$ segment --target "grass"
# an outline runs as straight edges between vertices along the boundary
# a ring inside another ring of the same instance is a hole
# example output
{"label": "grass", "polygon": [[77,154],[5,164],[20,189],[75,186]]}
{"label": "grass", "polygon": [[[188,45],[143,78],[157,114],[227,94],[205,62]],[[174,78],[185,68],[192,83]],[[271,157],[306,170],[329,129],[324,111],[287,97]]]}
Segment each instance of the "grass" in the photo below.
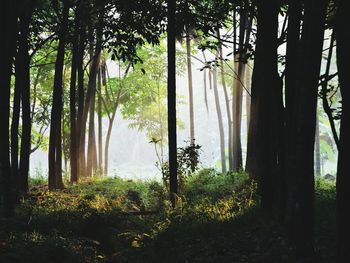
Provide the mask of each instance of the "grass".
{"label": "grass", "polygon": [[[167,200],[168,195],[161,183],[149,181],[135,181],[112,178],[86,180],[77,185],[68,186],[64,191],[48,192],[42,179],[32,182],[31,192],[19,205],[14,219],[0,221],[0,263],[62,262],[148,262],[152,263],[213,262],[295,262],[284,236],[284,230],[273,220],[262,213],[257,207],[256,203],[258,199],[255,195],[255,183],[250,182],[245,174],[217,174],[214,170],[206,169],[199,172],[186,180],[177,209],[173,210]],[[334,185],[318,179],[316,195],[316,247],[319,258],[318,262],[334,262],[334,219],[335,195]]]}

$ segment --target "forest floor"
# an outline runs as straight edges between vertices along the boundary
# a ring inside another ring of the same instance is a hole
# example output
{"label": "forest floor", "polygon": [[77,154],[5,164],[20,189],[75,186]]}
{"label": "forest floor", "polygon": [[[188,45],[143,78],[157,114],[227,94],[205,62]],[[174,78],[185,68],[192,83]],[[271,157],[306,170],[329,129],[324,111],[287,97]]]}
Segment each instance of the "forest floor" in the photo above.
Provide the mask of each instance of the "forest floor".
{"label": "forest floor", "polygon": [[[16,210],[16,217],[10,220],[0,219],[0,263],[20,263],[43,262],[49,263],[122,262],[178,263],[207,262],[223,263],[228,262],[269,263],[296,262],[292,255],[292,249],[288,246],[283,229],[276,221],[266,216],[257,208],[256,185],[248,180],[245,174],[216,174],[213,170],[205,169],[189,178],[183,186],[181,199],[176,210],[171,209],[163,185],[157,182],[131,181],[113,178],[86,180],[77,185],[68,186],[64,191],[48,192],[45,183],[41,181],[32,182],[30,194],[20,202]],[[334,184],[317,179],[316,188],[316,225],[315,229],[317,262],[334,263],[335,239],[335,193]]]}

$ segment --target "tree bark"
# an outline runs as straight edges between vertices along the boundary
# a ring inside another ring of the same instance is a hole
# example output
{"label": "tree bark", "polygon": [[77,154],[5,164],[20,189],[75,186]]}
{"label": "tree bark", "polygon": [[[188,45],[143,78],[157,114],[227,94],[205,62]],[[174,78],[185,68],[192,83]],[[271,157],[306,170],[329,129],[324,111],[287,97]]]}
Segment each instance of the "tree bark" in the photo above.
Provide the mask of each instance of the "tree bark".
{"label": "tree bark", "polygon": [[350,167],[348,161],[350,154],[350,101],[350,76],[348,72],[350,60],[350,54],[349,50],[350,40],[350,33],[347,26],[348,24],[348,16],[350,9],[347,1],[343,0],[339,0],[336,22],[337,54],[337,61],[340,87],[342,98],[342,112],[340,134],[340,144],[338,160],[337,180],[336,184],[337,192],[337,263],[350,262],[350,251],[349,247],[350,243],[350,212],[349,208],[350,192]]}
{"label": "tree bark", "polygon": [[102,93],[101,95],[102,89],[102,83],[101,68],[100,66],[98,73],[98,170],[102,175],[103,169],[103,155],[102,150],[103,152],[102,145]]}
{"label": "tree bark", "polygon": [[221,163],[222,173],[224,173],[227,171],[226,164],[225,144],[225,139],[223,123],[219,96],[218,92],[217,81],[217,68],[215,64],[213,67],[213,88],[215,100],[216,109],[218,122],[219,129],[220,143],[220,149]]}
{"label": "tree bark", "polygon": [[17,1],[6,0],[2,2],[0,12],[0,33],[3,38],[1,42],[0,57],[0,118],[2,127],[0,130],[0,206],[0,212],[4,216],[11,216],[13,213],[13,203],[11,189],[12,191],[10,158],[9,131],[10,91],[13,58],[16,45],[16,22],[15,5]]}
{"label": "tree bark", "polygon": [[247,62],[246,73],[246,77],[245,75],[246,83],[246,106],[247,130],[249,130],[250,120],[251,116],[251,76],[251,71],[248,63]]}
{"label": "tree bark", "polygon": [[279,178],[277,177],[278,169],[278,158],[280,129],[278,113],[282,111],[280,104],[282,93],[282,89],[277,70],[277,44],[278,16],[279,6],[277,1],[258,2],[257,28],[258,27],[255,58],[251,90],[251,115],[248,139],[247,166],[247,170],[252,178],[257,179],[258,183],[258,191],[261,197],[261,207],[271,213],[276,206],[277,194],[276,184]]}
{"label": "tree bark", "polygon": [[[19,39],[18,55],[19,61],[16,65],[19,70],[19,76],[16,76],[16,83],[19,82],[19,86],[20,94],[22,105],[22,128],[21,145],[20,154],[19,173],[17,182],[21,193],[27,193],[29,189],[28,183],[29,175],[30,158],[31,144],[31,128],[32,124],[30,104],[30,67],[29,44],[28,38],[29,36],[29,27],[33,9],[34,8],[31,4],[29,7],[20,18],[20,29],[21,31]],[[15,143],[18,148],[18,141]],[[17,152],[17,159],[18,157],[18,150]],[[18,133],[18,130],[14,132]],[[17,170],[18,168],[18,162],[17,165]]]}
{"label": "tree bark", "polygon": [[66,37],[68,28],[68,21],[69,7],[65,2],[63,9],[62,16],[62,20],[59,31],[59,35],[58,37],[59,41],[55,66],[55,74],[54,81],[53,98],[51,114],[50,136],[49,141],[49,189],[52,190],[56,189],[60,187],[57,183],[57,175],[59,171],[62,171],[62,167],[61,156],[57,156],[57,154],[60,154],[61,134],[61,123],[63,103],[62,101],[63,89],[63,73],[65,50]]}
{"label": "tree bark", "polygon": [[320,135],[319,122],[318,113],[316,113],[316,124],[315,141],[315,167],[316,173],[315,171],[316,176],[321,176],[321,162],[320,145]]}
{"label": "tree bark", "polygon": [[186,44],[187,64],[188,81],[189,97],[189,103],[190,123],[190,143],[193,144],[195,143],[195,135],[194,118],[194,114],[193,95],[193,88],[192,69],[191,50],[191,41],[190,34],[189,30],[187,30],[186,35]]}
{"label": "tree bark", "polygon": [[318,86],[321,62],[327,1],[313,0],[304,2],[304,18],[303,27],[298,58],[298,67],[295,82],[293,87],[295,91],[293,100],[294,106],[292,114],[289,142],[289,152],[287,162],[288,178],[293,178],[292,185],[292,193],[288,194],[292,196],[292,225],[293,241],[295,242],[297,258],[305,258],[312,257],[314,253],[314,242],[313,238],[314,228],[314,155],[316,116]]}
{"label": "tree bark", "polygon": [[224,92],[226,109],[227,116],[228,122],[228,153],[229,167],[229,171],[233,171],[234,169],[234,160],[232,147],[233,143],[232,136],[233,136],[232,127],[232,122],[230,105],[227,88],[225,79],[225,75],[224,62],[222,45],[220,42],[220,32],[218,29],[217,34],[217,35],[219,42],[219,52],[220,60],[221,76],[222,84]]}
{"label": "tree bark", "polygon": [[85,127],[83,123],[83,117],[85,109],[84,104],[85,99],[84,78],[84,65],[83,65],[85,50],[85,39],[86,41],[85,30],[82,24],[80,28],[79,49],[78,60],[77,64],[78,86],[78,103],[77,122],[76,126],[77,130],[77,147],[78,151],[77,152],[78,166],[77,172],[78,178],[85,175],[86,166],[85,155]]}
{"label": "tree bark", "polygon": [[[300,43],[300,35],[302,12],[302,4],[300,0],[290,0],[288,7],[288,18],[286,59],[285,78],[285,121],[284,125],[285,131],[284,133],[285,137],[285,155],[286,165],[288,165],[288,157],[290,153],[292,145],[291,131],[292,123],[292,114],[295,107],[296,89],[295,83],[297,76],[298,62]],[[295,190],[294,187],[294,175],[288,172],[288,166],[286,166],[284,172],[286,176],[285,186],[286,190],[286,204],[285,221],[287,226],[289,226],[289,231],[292,231],[293,218],[292,209]],[[291,232],[287,234],[291,237],[292,233]]]}
{"label": "tree bark", "polygon": [[[96,146],[95,125],[95,106],[96,90],[97,72],[99,68],[99,62],[96,69],[92,69],[92,71],[90,71],[90,75],[94,78],[91,83],[92,87],[92,91],[90,103],[89,121],[88,140],[88,149],[87,170],[87,176],[91,177],[92,176],[94,175],[97,169],[97,157]],[[99,55],[98,58],[99,60]]]}
{"label": "tree bark", "polygon": [[81,1],[77,1],[76,8],[74,26],[74,31],[72,53],[71,75],[70,84],[70,158],[71,176],[70,181],[73,183],[78,182],[78,145],[77,140],[78,136],[77,131],[76,97],[76,91],[77,73],[79,50],[79,33],[80,15]]}
{"label": "tree bark", "polygon": [[168,0],[168,10],[167,17],[168,15],[167,38],[168,76],[168,84],[167,82],[168,95],[167,99],[168,103],[168,133],[169,155],[169,175],[170,195],[170,199],[174,208],[176,205],[176,196],[178,193],[177,161],[177,134],[176,111],[176,43],[176,28],[175,24],[176,0]]}

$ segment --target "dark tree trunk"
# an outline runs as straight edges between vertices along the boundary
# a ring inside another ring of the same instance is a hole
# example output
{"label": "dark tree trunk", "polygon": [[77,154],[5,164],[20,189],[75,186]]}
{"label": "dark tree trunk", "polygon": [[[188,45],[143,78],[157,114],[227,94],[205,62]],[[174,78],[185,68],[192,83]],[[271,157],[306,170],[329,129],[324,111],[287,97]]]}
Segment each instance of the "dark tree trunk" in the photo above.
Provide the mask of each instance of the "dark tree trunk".
{"label": "dark tree trunk", "polygon": [[15,60],[15,83],[13,103],[13,108],[11,128],[11,175],[13,180],[15,193],[15,198],[18,199],[20,190],[19,165],[19,161],[18,157],[19,153],[19,139],[18,134],[19,130],[19,126],[21,103],[21,95],[24,84],[25,79],[24,78],[25,73],[23,70],[24,63],[23,62],[24,57],[21,49],[22,31],[19,36],[19,45]]}
{"label": "dark tree trunk", "polygon": [[326,7],[326,0],[313,0],[304,2],[304,18],[303,27],[298,58],[298,65],[294,89],[295,89],[293,101],[293,107],[290,132],[287,164],[288,178],[293,178],[291,191],[288,195],[292,197],[291,207],[292,215],[292,238],[295,243],[297,257],[302,258],[312,257],[314,252],[314,243],[313,239],[314,227],[314,155],[317,95],[322,53]]}
{"label": "dark tree trunk", "polygon": [[[288,165],[288,156],[292,145],[288,145],[290,141],[292,144],[291,135],[291,130],[292,114],[295,107],[296,90],[295,83],[297,75],[300,40],[300,35],[302,11],[302,5],[300,0],[290,0],[288,8],[288,18],[286,59],[285,78],[285,143],[285,153],[286,165]],[[294,175],[287,172],[289,167],[285,167],[286,181],[285,180],[286,196],[286,209],[285,218],[286,224],[290,226],[288,230],[292,230],[291,226],[293,222],[291,209],[293,201],[293,195],[294,191],[293,186]],[[293,235],[289,232],[289,236]]]}
{"label": "dark tree trunk", "polygon": [[61,142],[61,121],[63,104],[62,100],[63,92],[63,73],[65,50],[65,46],[66,38],[68,27],[68,18],[69,8],[67,4],[64,4],[61,23],[58,37],[59,41],[55,66],[55,74],[54,81],[53,98],[51,114],[50,136],[49,141],[49,189],[52,190],[56,189],[60,187],[57,183],[58,180],[57,175],[59,171],[62,171],[62,167],[61,156],[57,156],[57,154],[60,154]]}
{"label": "dark tree trunk", "polygon": [[251,91],[251,116],[248,139],[247,169],[252,178],[256,178],[258,182],[258,189],[261,196],[261,207],[267,211],[272,212],[276,204],[277,193],[275,184],[278,180],[278,155],[279,147],[278,140],[280,124],[279,126],[279,117],[275,115],[281,111],[280,105],[282,89],[277,70],[277,43],[278,15],[279,7],[276,1],[266,1],[258,3],[257,27],[258,27],[255,59]]}
{"label": "dark tree trunk", "polygon": [[[17,77],[17,69],[16,70],[16,86],[18,81],[19,88],[18,87],[21,98],[22,104],[22,131],[20,155],[19,174],[17,184],[18,182],[20,193],[27,193],[28,191],[29,166],[31,146],[31,130],[32,122],[31,118],[30,99],[30,66],[29,45],[28,40],[29,30],[29,26],[33,8],[31,6],[30,9],[25,11],[23,15],[20,18],[20,34],[19,39],[18,56],[19,62],[16,61],[16,67],[19,70]],[[15,141],[16,147],[18,147],[18,136]],[[18,133],[18,129],[14,132]],[[17,159],[18,157],[18,149],[17,151]],[[18,168],[18,162],[17,165],[17,170]]]}
{"label": "dark tree trunk", "polygon": [[177,161],[177,132],[176,109],[176,50],[175,46],[176,40],[176,27],[175,22],[176,0],[168,0],[168,25],[167,29],[168,63],[168,132],[169,154],[169,167],[170,189],[170,199],[174,208],[176,205],[176,196],[178,193]]}
{"label": "dark tree trunk", "polygon": [[70,158],[71,176],[70,181],[73,183],[78,181],[78,145],[77,140],[78,136],[77,131],[76,97],[76,91],[77,73],[79,50],[79,35],[80,15],[81,1],[77,1],[77,5],[75,15],[75,20],[73,41],[72,54],[71,74],[70,85]]}
{"label": "dark tree trunk", "polygon": [[348,71],[350,67],[350,52],[349,48],[350,44],[350,33],[348,27],[348,18],[350,10],[348,1],[344,0],[338,0],[338,6],[336,27],[337,47],[337,58],[339,81],[342,98],[342,112],[340,134],[340,145],[338,161],[337,182],[337,263],[350,262],[350,212],[349,208],[350,192],[350,166],[348,163],[348,159],[350,155],[350,89],[350,76]]}
{"label": "dark tree trunk", "polygon": [[12,187],[11,180],[10,151],[9,139],[9,122],[10,100],[10,92],[12,68],[13,58],[16,45],[16,20],[15,7],[16,1],[6,0],[1,2],[0,15],[0,33],[2,37],[0,53],[0,118],[1,122],[0,137],[1,138],[0,143],[0,213],[4,216],[11,216],[13,212]]}

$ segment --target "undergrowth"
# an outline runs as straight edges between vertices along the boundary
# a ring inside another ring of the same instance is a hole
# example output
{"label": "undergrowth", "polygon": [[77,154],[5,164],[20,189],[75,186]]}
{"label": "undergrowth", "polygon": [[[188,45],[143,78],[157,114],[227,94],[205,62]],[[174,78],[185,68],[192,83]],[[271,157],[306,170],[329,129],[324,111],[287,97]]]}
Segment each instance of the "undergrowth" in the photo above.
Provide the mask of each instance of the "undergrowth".
{"label": "undergrowth", "polygon": [[[2,220],[0,226],[0,262],[5,263],[57,262],[61,263],[72,262],[159,262],[169,263],[176,262],[293,262],[282,228],[273,220],[265,216],[257,207],[256,184],[248,179],[247,174],[220,174],[211,169],[203,169],[187,178],[176,209],[172,209],[168,199],[168,194],[163,185],[155,181],[137,181],[112,178],[84,179],[81,183],[69,186],[61,191],[49,192],[43,178],[31,182],[31,193],[18,205],[15,218],[10,220]],[[316,184],[316,213],[318,220],[316,226],[316,244],[321,262],[332,262],[332,254],[327,251],[334,240],[334,229],[331,225],[334,221],[334,185],[319,179]]]}

